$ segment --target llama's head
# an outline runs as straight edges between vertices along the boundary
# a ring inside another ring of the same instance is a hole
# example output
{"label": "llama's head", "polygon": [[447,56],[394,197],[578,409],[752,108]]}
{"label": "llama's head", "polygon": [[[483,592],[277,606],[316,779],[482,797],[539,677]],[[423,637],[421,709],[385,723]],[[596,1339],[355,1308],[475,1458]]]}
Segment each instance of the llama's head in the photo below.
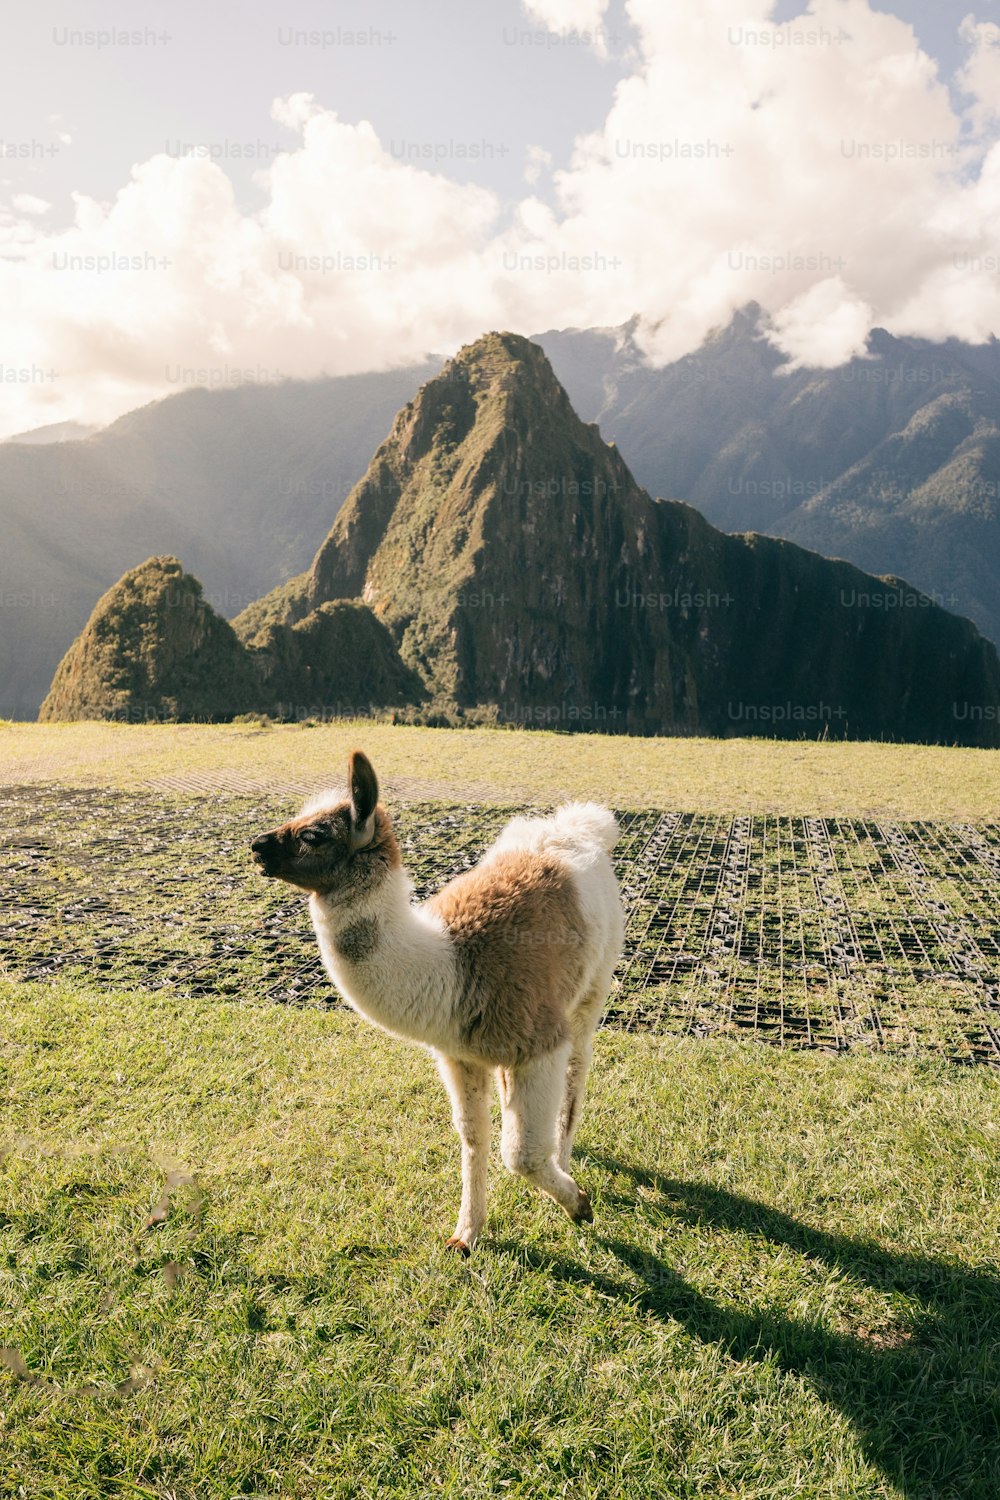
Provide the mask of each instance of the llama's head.
{"label": "llama's head", "polygon": [[280,879],[338,902],[352,902],[371,892],[390,870],[400,866],[401,858],[388,813],[378,802],[378,783],[372,764],[362,752],[354,751],[349,758],[350,798],[341,801],[332,795],[312,800],[298,817],[250,842],[254,860],[265,876]]}

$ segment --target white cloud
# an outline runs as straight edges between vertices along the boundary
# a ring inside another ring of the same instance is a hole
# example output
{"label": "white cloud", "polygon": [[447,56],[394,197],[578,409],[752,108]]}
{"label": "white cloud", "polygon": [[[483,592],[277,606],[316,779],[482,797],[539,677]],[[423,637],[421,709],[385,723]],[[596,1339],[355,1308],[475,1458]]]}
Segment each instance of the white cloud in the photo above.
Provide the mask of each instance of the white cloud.
{"label": "white cloud", "polygon": [[[833,288],[842,288],[845,325],[852,323],[858,305],[869,306],[876,320],[889,321],[902,304],[902,289],[916,290],[948,245],[928,224],[955,188],[961,125],[933,65],[906,24],[857,0],[813,0],[807,15],[779,26],[770,21],[771,0],[701,0],[698,8],[631,0],[630,16],[639,29],[644,62],[620,87],[603,128],[580,144],[570,169],[557,177],[564,212],[558,229],[563,240],[601,231],[627,264],[628,291],[642,317],[640,337],[651,358],[676,358],[751,299],[775,315],[823,283],[823,328],[816,328],[814,359],[830,359]],[[799,357],[809,356],[807,332],[793,311],[788,321]]]}
{"label": "white cloud", "polygon": [[977,127],[982,130],[990,127],[1000,115],[1000,25],[994,22],[978,23],[973,15],[967,15],[961,23],[960,35],[970,49],[970,54],[958,77],[959,84],[974,101],[970,112]]}
{"label": "white cloud", "polygon": [[608,6],[608,0],[523,0],[524,8],[529,17],[553,32],[560,33],[575,31],[579,33],[599,31]]}
{"label": "white cloud", "polygon": [[840,277],[832,277],[814,285],[780,310],[773,319],[772,342],[790,358],[790,368],[807,367],[834,368],[865,352],[867,334],[872,326],[872,308],[852,295]]}
{"label": "white cloud", "polygon": [[[0,300],[5,308],[4,366],[6,432],[29,426],[43,406],[45,421],[70,413],[99,422],[178,387],[181,369],[201,369],[203,382],[220,384],[246,370],[252,379],[389,367],[459,343],[504,318],[493,288],[495,259],[486,250],[500,207],[492,194],[395,161],[367,123],[349,126],[300,95],[278,105],[275,112],[301,132],[298,148],[278,157],[261,179],[269,192],[266,209],[258,215],[240,213],[227,175],[207,158],[159,155],[133,168],[130,181],[109,205],[76,194],[73,226],[55,233],[0,215]],[[33,376],[42,369],[57,371],[54,380]]]}
{"label": "white cloud", "polygon": [[22,192],[14,194],[11,200],[13,208],[18,212],[36,216],[44,215],[51,210],[52,203],[31,194]]}
{"label": "white cloud", "polygon": [[[640,315],[638,338],[657,362],[686,353],[751,299],[762,305],[770,338],[799,364],[831,365],[858,351],[872,322],[906,334],[981,340],[1000,328],[1000,124],[988,110],[997,49],[991,28],[968,19],[962,30],[971,53],[961,80],[972,102],[964,120],[909,25],[863,0],[811,0],[807,14],[779,26],[770,0],[626,0],[637,40],[636,60],[599,129],[577,141],[570,161],[553,173],[551,202],[532,191],[511,205],[481,187],[397,160],[367,121],[345,121],[305,93],[274,102],[274,115],[296,138],[258,179],[266,200],[258,212],[241,211],[223,168],[205,158],[157,156],[134,167],[130,180],[108,204],[77,194],[72,227],[50,230],[27,206],[0,214],[0,295],[5,307],[5,363],[58,370],[57,382],[4,385],[7,432],[63,417],[97,422],[176,387],[178,367],[252,371],[299,376],[382,368],[453,348],[487,328],[609,325]],[[549,25],[583,26],[603,16],[604,4],[547,0],[534,10]],[[526,176],[533,187],[551,167],[544,146],[529,151]]]}
{"label": "white cloud", "polygon": [[530,185],[535,185],[546,171],[551,167],[553,160],[551,153],[543,147],[536,145],[530,145],[527,149],[524,176],[526,182]]}

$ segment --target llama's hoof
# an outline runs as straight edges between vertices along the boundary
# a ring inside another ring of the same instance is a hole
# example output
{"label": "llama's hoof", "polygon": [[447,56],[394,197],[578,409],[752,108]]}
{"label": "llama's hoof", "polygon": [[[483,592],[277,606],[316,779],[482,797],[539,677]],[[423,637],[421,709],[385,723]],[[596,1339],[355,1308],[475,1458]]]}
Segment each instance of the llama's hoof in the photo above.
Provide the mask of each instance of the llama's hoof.
{"label": "llama's hoof", "polygon": [[577,1223],[593,1223],[594,1215],[592,1205],[587,1193],[581,1190],[577,1207],[571,1216],[572,1220]]}
{"label": "llama's hoof", "polygon": [[468,1258],[471,1254],[471,1250],[464,1240],[459,1237],[454,1236],[447,1239],[445,1248],[455,1253],[464,1258]]}

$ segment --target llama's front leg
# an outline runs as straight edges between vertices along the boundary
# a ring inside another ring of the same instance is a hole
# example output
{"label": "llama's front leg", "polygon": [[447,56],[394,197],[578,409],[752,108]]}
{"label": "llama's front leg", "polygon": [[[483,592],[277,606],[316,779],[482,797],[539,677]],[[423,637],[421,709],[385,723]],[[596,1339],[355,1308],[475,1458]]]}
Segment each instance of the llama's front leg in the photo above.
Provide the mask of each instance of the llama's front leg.
{"label": "llama's front leg", "polygon": [[469,1254],[481,1232],[486,1218],[488,1161],[490,1141],[490,1112],[489,1069],[435,1053],[438,1068],[451,1100],[453,1121],[462,1143],[462,1198],[458,1219],[453,1236],[447,1242],[447,1246],[463,1256]]}

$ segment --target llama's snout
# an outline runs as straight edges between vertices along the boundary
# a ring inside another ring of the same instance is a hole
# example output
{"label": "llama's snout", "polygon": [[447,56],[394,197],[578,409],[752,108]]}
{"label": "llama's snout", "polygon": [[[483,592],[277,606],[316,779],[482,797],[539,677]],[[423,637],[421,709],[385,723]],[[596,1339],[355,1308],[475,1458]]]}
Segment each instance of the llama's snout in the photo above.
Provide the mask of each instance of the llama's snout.
{"label": "llama's snout", "polygon": [[277,835],[273,832],[260,835],[252,840],[250,846],[253,858],[259,869],[267,876],[275,875],[281,859],[281,844]]}

